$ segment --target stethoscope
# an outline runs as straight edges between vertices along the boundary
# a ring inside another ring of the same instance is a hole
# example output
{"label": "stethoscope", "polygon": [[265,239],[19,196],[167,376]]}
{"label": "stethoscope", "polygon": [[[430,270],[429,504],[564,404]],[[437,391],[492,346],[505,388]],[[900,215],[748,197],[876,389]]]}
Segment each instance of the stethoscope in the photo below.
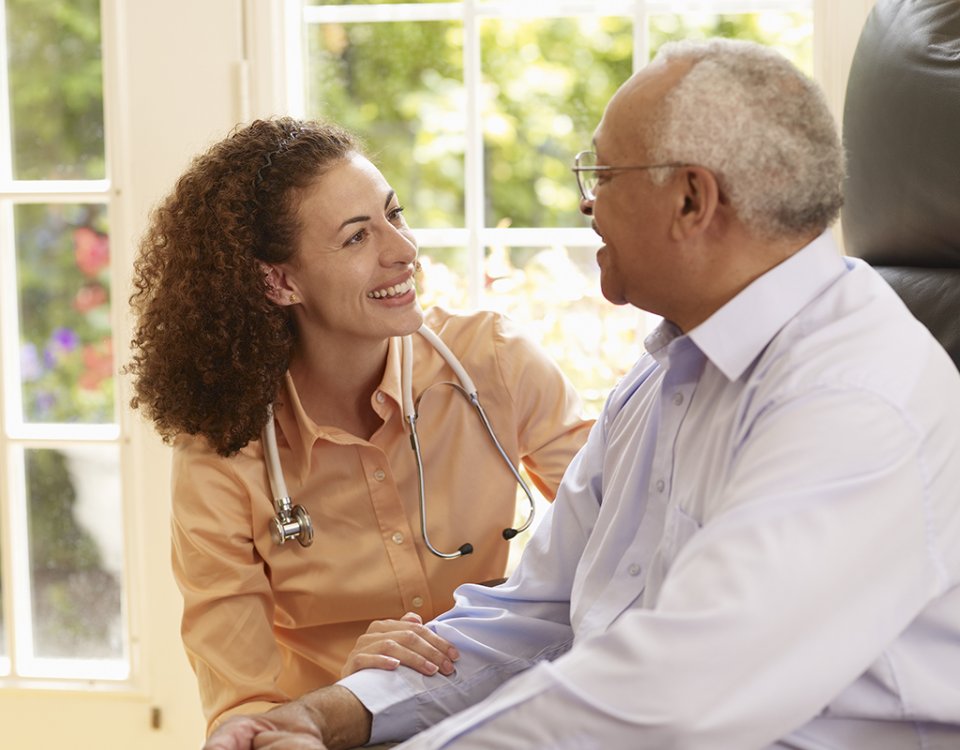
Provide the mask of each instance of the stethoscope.
{"label": "stethoscope", "polygon": [[[432,554],[445,559],[454,559],[474,552],[472,544],[466,542],[456,552],[448,554],[437,551],[429,540],[427,530],[423,465],[417,430],[420,403],[428,391],[439,385],[448,385],[457,391],[474,406],[488,434],[497,450],[526,495],[530,506],[528,517],[520,527],[503,529],[503,538],[508,541],[529,528],[534,518],[535,504],[531,491],[501,446],[479,401],[477,389],[457,358],[446,345],[431,329],[423,326],[418,331],[441,355],[457,376],[461,384],[446,381],[435,383],[427,387],[414,402],[412,392],[413,345],[410,335],[402,337],[401,387],[402,397],[402,418],[416,458],[419,489],[419,513],[422,536],[427,547]],[[287,491],[280,464],[275,432],[272,406],[262,434],[267,470],[277,516],[270,522],[270,533],[275,544],[282,546],[288,539],[295,538],[304,547],[311,546],[314,536],[312,521],[303,505],[293,505]]]}

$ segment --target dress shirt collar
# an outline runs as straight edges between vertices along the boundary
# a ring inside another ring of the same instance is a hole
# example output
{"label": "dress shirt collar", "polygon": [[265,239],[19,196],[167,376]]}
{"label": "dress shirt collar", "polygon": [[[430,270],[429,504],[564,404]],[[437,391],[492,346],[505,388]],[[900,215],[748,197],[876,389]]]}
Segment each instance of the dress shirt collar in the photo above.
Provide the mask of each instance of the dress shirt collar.
{"label": "dress shirt collar", "polygon": [[[284,393],[281,397],[285,407],[278,411],[277,418],[280,431],[290,445],[296,461],[295,470],[304,483],[310,472],[310,459],[313,446],[317,439],[344,444],[366,442],[359,438],[339,429],[317,425],[306,413],[303,408],[292,377],[287,370],[284,382]],[[377,392],[382,392],[396,404],[400,405],[401,361],[401,338],[394,337],[389,340],[385,371],[379,387],[371,397],[374,408],[385,422],[394,406],[379,403],[376,398]]]}
{"label": "dress shirt collar", "polygon": [[[847,269],[830,232],[826,230],[815,240],[758,278],[701,324],[689,332],[688,336],[711,362],[731,381],[737,380],[783,327],[809,303],[837,280]],[[647,349],[662,365],[668,356],[666,346],[683,335],[675,324],[665,320],[646,340]]]}

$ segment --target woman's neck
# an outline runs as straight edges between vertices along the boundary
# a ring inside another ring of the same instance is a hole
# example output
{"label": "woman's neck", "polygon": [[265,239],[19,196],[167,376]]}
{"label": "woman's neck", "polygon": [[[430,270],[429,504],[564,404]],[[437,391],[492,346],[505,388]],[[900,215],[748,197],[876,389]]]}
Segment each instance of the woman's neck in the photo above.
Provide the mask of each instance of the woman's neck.
{"label": "woman's neck", "polygon": [[368,441],[383,422],[372,407],[371,397],[382,381],[386,365],[389,340],[367,343],[354,340],[343,346],[327,343],[323,345],[298,346],[291,361],[290,370],[301,403],[307,415],[318,425],[339,428]]}

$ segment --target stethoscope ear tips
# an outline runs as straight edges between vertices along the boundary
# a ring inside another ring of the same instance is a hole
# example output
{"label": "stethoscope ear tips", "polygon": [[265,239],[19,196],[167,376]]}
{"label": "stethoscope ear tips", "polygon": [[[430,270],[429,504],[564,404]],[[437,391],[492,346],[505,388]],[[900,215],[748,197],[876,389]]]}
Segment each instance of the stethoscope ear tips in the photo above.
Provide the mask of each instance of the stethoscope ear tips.
{"label": "stethoscope ear tips", "polygon": [[465,556],[471,554],[474,550],[472,544],[466,543],[460,547],[458,551],[460,556]]}
{"label": "stethoscope ear tips", "polygon": [[509,541],[518,535],[518,530],[514,528],[508,528],[503,530],[502,535],[505,540]]}

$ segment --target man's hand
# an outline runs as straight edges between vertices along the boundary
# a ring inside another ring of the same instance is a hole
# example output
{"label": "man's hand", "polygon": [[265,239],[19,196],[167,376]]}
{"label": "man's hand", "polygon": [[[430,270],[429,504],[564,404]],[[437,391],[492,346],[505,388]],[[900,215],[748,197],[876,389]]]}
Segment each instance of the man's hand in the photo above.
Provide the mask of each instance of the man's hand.
{"label": "man's hand", "polygon": [[355,696],[343,687],[332,686],[309,693],[297,700],[278,707],[264,714],[238,715],[226,719],[209,738],[201,750],[339,750],[361,746],[369,740],[372,721],[371,715]]}
{"label": "man's hand", "polygon": [[374,668],[393,670],[402,664],[428,676],[438,673],[445,675],[453,674],[454,669],[453,662],[459,658],[459,653],[450,643],[423,625],[420,616],[413,612],[405,614],[400,620],[380,620],[371,623],[366,634],[360,637],[342,669],[341,678],[363,669]]}

